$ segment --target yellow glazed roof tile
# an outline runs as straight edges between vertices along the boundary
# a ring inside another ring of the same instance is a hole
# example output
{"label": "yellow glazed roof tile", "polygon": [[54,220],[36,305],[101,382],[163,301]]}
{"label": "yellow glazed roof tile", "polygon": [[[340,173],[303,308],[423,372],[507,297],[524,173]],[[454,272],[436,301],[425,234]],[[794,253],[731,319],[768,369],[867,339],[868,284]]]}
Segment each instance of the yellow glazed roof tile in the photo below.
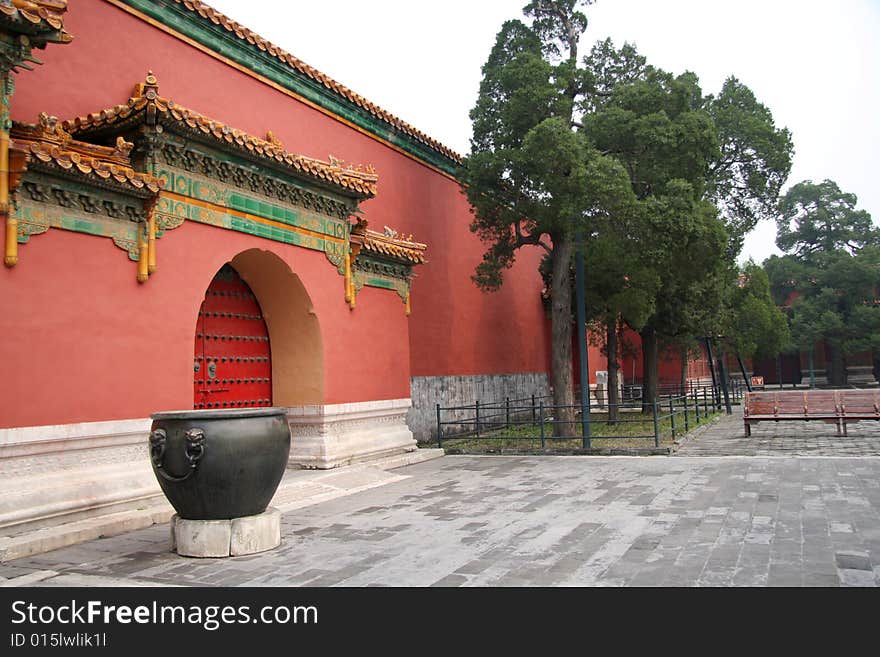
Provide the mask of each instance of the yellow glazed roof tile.
{"label": "yellow glazed roof tile", "polygon": [[105,127],[123,120],[137,113],[152,110],[224,143],[233,144],[254,154],[284,164],[299,173],[357,193],[366,198],[376,196],[378,177],[371,167],[352,166],[331,157],[331,162],[326,162],[285,151],[282,144],[269,133],[266,139],[261,139],[200,114],[159,95],[156,79],[150,71],[145,82],[137,85],[133,96],[124,104],[64,121],[61,127],[73,135]]}
{"label": "yellow glazed roof tile", "polygon": [[112,180],[117,183],[137,189],[158,193],[163,184],[161,180],[149,174],[135,171],[130,165],[129,154],[133,145],[118,137],[116,147],[99,146],[75,140],[60,126],[56,118],[41,112],[37,124],[14,124],[10,134],[12,150],[23,154],[27,159],[53,164],[61,169],[104,180]]}
{"label": "yellow glazed roof tile", "polygon": [[389,229],[382,233],[367,229],[364,233],[363,242],[363,249],[371,252],[390,256],[416,264],[424,264],[427,245],[413,241],[411,234],[407,239],[402,236],[398,237],[397,232]]}
{"label": "yellow glazed roof tile", "polygon": [[59,33],[52,39],[65,43],[71,41],[73,37],[63,30],[63,15],[67,10],[67,0],[0,0],[0,14],[14,21],[20,21],[42,31],[55,31]]}

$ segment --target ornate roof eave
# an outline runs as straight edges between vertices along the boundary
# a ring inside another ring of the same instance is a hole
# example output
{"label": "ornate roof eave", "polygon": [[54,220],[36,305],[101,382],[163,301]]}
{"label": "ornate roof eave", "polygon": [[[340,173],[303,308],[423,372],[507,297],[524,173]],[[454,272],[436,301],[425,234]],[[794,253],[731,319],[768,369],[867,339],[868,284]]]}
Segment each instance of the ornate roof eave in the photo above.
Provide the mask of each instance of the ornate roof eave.
{"label": "ornate roof eave", "polygon": [[42,113],[37,124],[14,123],[12,128],[10,146],[15,158],[23,161],[22,169],[40,170],[63,177],[84,181],[94,186],[111,189],[142,198],[151,198],[158,194],[163,184],[160,179],[148,174],[135,171],[128,157],[133,145],[119,137],[115,147],[98,146],[75,140],[59,126],[56,118]]}
{"label": "ornate roof eave", "polygon": [[30,38],[32,46],[43,47],[48,43],[68,43],[74,38],[63,28],[63,15],[67,10],[67,0],[0,0],[0,29],[10,33],[25,35]]}
{"label": "ornate roof eave", "polygon": [[360,246],[360,252],[412,266],[426,263],[425,254],[427,248],[426,244],[413,241],[412,235],[405,237],[393,229],[386,227],[383,233],[371,230],[366,227],[366,221],[361,220],[357,225],[352,228],[351,237],[352,244]]}
{"label": "ornate roof eave", "polygon": [[62,122],[63,129],[78,137],[93,139],[133,129],[139,125],[161,125],[170,130],[198,140],[208,145],[232,151],[261,164],[267,164],[287,174],[359,200],[371,198],[377,194],[378,175],[370,168],[348,166],[332,157],[329,163],[285,151],[282,144],[270,132],[265,139],[261,139],[200,114],[159,95],[156,79],[150,71],[145,82],[137,85],[133,96],[124,104]]}

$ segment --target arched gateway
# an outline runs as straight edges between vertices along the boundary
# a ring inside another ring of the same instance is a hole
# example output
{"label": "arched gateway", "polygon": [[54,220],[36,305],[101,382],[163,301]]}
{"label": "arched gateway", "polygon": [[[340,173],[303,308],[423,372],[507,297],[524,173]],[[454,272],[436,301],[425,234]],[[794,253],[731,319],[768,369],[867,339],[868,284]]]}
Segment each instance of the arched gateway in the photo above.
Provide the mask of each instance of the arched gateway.
{"label": "arched gateway", "polygon": [[269,334],[260,305],[255,294],[234,268],[227,262],[211,281],[199,311],[196,330],[194,356],[194,409],[266,407],[272,405],[272,367]]}

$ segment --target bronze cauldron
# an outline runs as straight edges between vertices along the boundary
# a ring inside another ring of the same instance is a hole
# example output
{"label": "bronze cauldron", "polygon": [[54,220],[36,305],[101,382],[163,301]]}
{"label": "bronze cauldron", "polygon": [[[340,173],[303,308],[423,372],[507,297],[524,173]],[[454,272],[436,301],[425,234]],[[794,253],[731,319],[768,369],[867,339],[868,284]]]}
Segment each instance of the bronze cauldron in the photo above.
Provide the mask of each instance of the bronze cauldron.
{"label": "bronze cauldron", "polygon": [[151,416],[153,421],[149,438],[152,467],[162,490],[181,518],[193,520],[220,520],[256,515],[264,512],[275,492],[284,473],[289,456],[290,434],[285,408],[225,409],[159,412]]}

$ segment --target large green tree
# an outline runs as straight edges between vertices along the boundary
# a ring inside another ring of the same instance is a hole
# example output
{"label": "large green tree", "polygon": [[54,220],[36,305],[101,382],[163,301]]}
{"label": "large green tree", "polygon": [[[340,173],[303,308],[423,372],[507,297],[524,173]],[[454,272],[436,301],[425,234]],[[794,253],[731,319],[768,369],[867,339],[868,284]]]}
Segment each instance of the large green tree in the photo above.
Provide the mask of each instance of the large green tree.
{"label": "large green tree", "polygon": [[775,302],[771,293],[770,282],[766,272],[758,265],[750,261],[742,268],[736,284],[730,291],[730,298],[726,306],[730,307],[725,333],[729,344],[734,353],[744,358],[771,358],[790,346],[791,338],[787,320],[783,312]]}
{"label": "large green tree", "polygon": [[806,180],[791,187],[779,201],[777,223],[777,245],[782,251],[795,257],[802,262],[813,262],[816,258],[839,250],[855,255],[865,246],[880,245],[880,230],[874,225],[868,211],[856,209],[857,195],[843,192],[834,181],[828,180],[818,183]]}
{"label": "large green tree", "polygon": [[[696,76],[688,72],[676,77],[648,65],[630,44],[617,50],[609,39],[596,44],[586,59],[591,94],[586,95],[583,124],[599,149],[624,163],[636,195],[645,207],[655,209],[645,214],[640,237],[651,246],[642,251],[641,266],[655,269],[659,283],[652,298],[653,314],[636,326],[642,339],[645,404],[650,405],[656,399],[660,347],[677,345],[684,353],[701,336],[723,333],[737,271],[734,260],[741,249],[744,235],[761,220],[774,217],[779,191],[790,171],[792,151],[791,133],[775,126],[771,113],[747,87],[731,76],[718,95],[703,96]],[[618,253],[628,247],[625,240],[619,241]]]}
{"label": "large green tree", "polygon": [[[645,64],[630,45],[616,51],[608,40],[596,45],[588,60],[599,93],[583,119],[584,130],[604,153],[624,164],[634,194],[638,200],[639,220],[637,228],[611,248],[619,254],[636,248],[637,260],[625,263],[643,278],[654,281],[650,311],[634,325],[642,339],[644,404],[650,406],[657,396],[660,344],[680,341],[694,333],[707,310],[718,306],[706,296],[717,288],[729,239],[716,207],[706,196],[711,164],[719,160],[719,145],[712,117],[704,106],[702,94],[694,75],[687,73],[678,77]],[[591,276],[597,273],[591,261]]]}
{"label": "large green tree", "polygon": [[880,306],[876,303],[880,292],[880,232],[866,211],[856,209],[857,199],[855,195],[843,192],[831,179],[816,184],[808,180],[793,186],[780,201],[777,225],[777,246],[786,253],[782,256],[771,256],[764,264],[778,303],[789,305],[792,340],[800,349],[811,353],[816,342],[823,341],[830,347],[831,360],[827,378],[833,386],[846,384],[846,356],[863,351],[880,352]]}
{"label": "large green tree", "polygon": [[707,198],[720,208],[731,241],[730,249],[735,255],[741,251],[744,236],[762,220],[776,219],[779,194],[790,173],[793,151],[792,135],[787,129],[776,127],[771,111],[757,99],[752,91],[735,77],[729,77],[718,95],[710,95],[703,99],[702,105],[712,118],[719,143],[717,157],[710,163],[706,191]]}
{"label": "large green tree", "polygon": [[655,299],[656,311],[640,330],[643,365],[643,403],[647,409],[657,398],[659,382],[659,354],[663,347],[677,347],[681,352],[693,345],[700,336],[718,335],[724,316],[724,290],[733,280],[732,259],[727,248],[729,237],[715,207],[707,201],[684,197],[673,206],[678,208],[665,224],[674,228],[669,233],[666,252],[668,256],[660,271],[661,285]]}
{"label": "large green tree", "polygon": [[650,255],[656,246],[651,241],[641,212],[645,209],[631,197],[628,203],[611,218],[597,223],[591,238],[583,243],[584,257],[590,268],[585,282],[586,316],[593,328],[591,332],[607,358],[608,383],[608,420],[618,420],[620,379],[619,353],[622,347],[620,335],[626,325],[639,330],[654,312],[654,300],[660,285],[660,278],[650,261]]}
{"label": "large green tree", "polygon": [[693,73],[675,76],[648,65],[631,44],[617,49],[610,40],[599,41],[581,61],[578,47],[588,21],[581,10],[593,0],[534,0],[523,9],[531,24],[514,19],[504,24],[485,65],[478,100],[472,111],[473,136],[462,182],[475,213],[471,228],[488,246],[473,280],[485,290],[497,289],[520,248],[543,248],[547,253],[544,267],[551,294],[553,403],[568,406],[574,401],[571,380],[571,258],[578,248],[586,254],[591,288],[591,317],[605,321],[610,373],[616,371],[615,327],[623,320],[642,330],[648,402],[655,398],[660,341],[682,343],[718,324],[719,291],[731,277],[743,235],[772,208],[791,161],[790,135],[774,127],[772,117],[747,88],[731,77],[718,96],[703,96]]}
{"label": "large green tree", "polygon": [[[628,193],[628,178],[619,163],[603,155],[576,126],[576,107],[586,88],[583,69],[579,64],[578,45],[588,21],[580,9],[593,2],[589,0],[533,0],[523,10],[532,20],[531,26],[515,19],[504,24],[484,68],[478,100],[471,113],[473,132],[470,155],[465,159],[464,190],[474,210],[472,229],[489,247],[473,278],[482,289],[497,289],[502,283],[504,270],[512,265],[520,247],[534,246],[545,249],[550,261],[551,281],[552,383],[555,405],[573,406],[571,342],[572,338],[570,269],[577,235],[590,235],[592,223],[620,204],[621,195]],[[573,412],[561,411],[562,421],[573,421]],[[561,432],[570,429],[562,423],[556,427]]]}

